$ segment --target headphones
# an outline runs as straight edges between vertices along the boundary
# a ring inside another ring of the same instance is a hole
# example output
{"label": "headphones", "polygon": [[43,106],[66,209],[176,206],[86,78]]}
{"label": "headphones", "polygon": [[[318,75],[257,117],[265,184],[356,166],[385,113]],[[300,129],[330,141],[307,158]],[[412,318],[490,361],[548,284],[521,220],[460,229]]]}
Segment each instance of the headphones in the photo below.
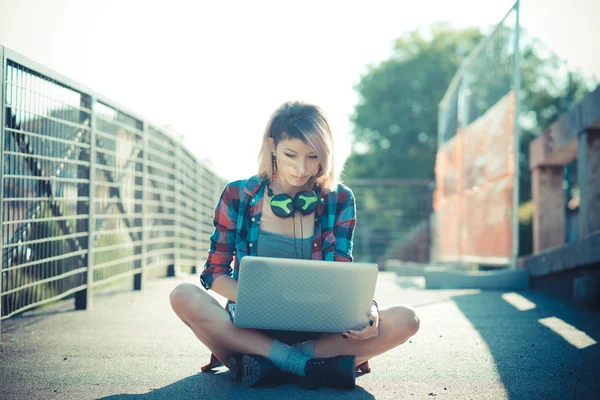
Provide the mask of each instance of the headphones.
{"label": "headphones", "polygon": [[268,196],[271,197],[270,204],[272,212],[277,216],[281,218],[287,218],[293,215],[296,210],[303,215],[307,215],[315,211],[318,203],[318,194],[314,191],[301,191],[296,194],[293,199],[288,195],[284,193],[279,194],[274,196],[272,190],[267,183],[268,192]]}

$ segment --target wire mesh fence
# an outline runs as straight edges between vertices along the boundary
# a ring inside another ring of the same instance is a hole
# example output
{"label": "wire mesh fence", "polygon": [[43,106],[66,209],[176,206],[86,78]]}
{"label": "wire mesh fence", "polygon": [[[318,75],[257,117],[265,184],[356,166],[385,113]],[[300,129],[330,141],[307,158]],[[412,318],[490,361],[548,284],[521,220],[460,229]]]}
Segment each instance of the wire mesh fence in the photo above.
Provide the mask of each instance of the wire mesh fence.
{"label": "wire mesh fence", "polygon": [[94,162],[92,166],[92,195],[90,201],[92,208],[92,226],[90,232],[90,256],[94,283],[105,283],[132,275],[135,269],[141,268],[142,218],[143,186],[143,122],[98,100],[95,105],[93,130],[94,136]]}
{"label": "wire mesh fence", "polygon": [[4,47],[0,47],[2,104],[1,134],[2,190],[0,199],[2,259],[0,278],[0,321],[33,307],[75,294],[76,307],[85,308],[93,287],[133,277],[135,289],[141,289],[141,275],[150,269],[192,267],[202,263],[208,249],[214,205],[226,182],[211,169],[194,157],[181,141],[166,129],[153,125],[134,113],[68,79]]}
{"label": "wire mesh fence", "polygon": [[[531,174],[529,168],[529,143],[545,129],[576,100],[581,98],[588,92],[586,78],[578,75],[576,81],[572,79],[572,69],[565,60],[561,60],[540,38],[534,36],[527,21],[537,19],[537,14],[525,16],[525,25],[520,1],[516,1],[501,21],[471,52],[456,74],[439,106],[438,147],[436,168],[435,218],[433,259],[502,266],[508,264],[516,266],[518,257],[532,252],[531,212],[518,212],[520,206],[531,201]],[[566,242],[575,240],[578,221],[578,193],[577,178],[572,165],[565,168],[565,195],[568,200],[565,212],[570,227],[567,231]],[[493,241],[484,238],[493,237]]]}
{"label": "wire mesh fence", "polygon": [[375,262],[384,269],[387,261],[392,260],[412,261],[424,263],[429,261],[431,233],[430,218],[432,210],[432,182],[425,180],[363,180],[356,179],[346,181],[354,192],[357,211],[357,227],[355,233],[353,255],[357,261]]}
{"label": "wire mesh fence", "polygon": [[519,151],[515,145],[518,135],[516,120],[520,94],[519,7],[517,2],[490,34],[474,48],[457,72],[439,106],[438,152],[436,158],[435,220],[433,257],[437,260],[503,266],[515,261],[516,232],[516,210],[514,198],[518,193],[519,170],[517,166]]}

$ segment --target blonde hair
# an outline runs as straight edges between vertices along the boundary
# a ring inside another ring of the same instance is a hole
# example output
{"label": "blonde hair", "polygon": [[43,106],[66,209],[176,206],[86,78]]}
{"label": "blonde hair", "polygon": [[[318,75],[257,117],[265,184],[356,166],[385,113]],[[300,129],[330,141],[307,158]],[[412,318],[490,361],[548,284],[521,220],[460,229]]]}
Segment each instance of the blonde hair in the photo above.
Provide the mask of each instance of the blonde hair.
{"label": "blonde hair", "polygon": [[273,179],[273,161],[268,138],[273,138],[276,148],[280,141],[288,139],[298,139],[303,141],[317,156],[320,162],[319,172],[313,178],[319,187],[326,192],[335,190],[338,183],[335,172],[334,162],[333,139],[329,123],[322,109],[315,105],[299,101],[291,101],[283,104],[271,115],[264,132],[263,141],[258,158],[258,175],[263,178]]}

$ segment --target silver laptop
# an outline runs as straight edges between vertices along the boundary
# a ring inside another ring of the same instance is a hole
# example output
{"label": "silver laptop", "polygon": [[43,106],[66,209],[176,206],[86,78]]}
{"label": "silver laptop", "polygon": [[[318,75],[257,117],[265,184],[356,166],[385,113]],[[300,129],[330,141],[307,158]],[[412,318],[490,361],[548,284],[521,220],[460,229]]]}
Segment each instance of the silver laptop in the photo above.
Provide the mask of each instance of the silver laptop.
{"label": "silver laptop", "polygon": [[339,333],[349,329],[362,329],[367,325],[377,278],[378,268],[376,264],[352,262],[339,262],[247,256],[241,259],[238,278],[237,299],[234,316],[234,325],[239,327],[261,329]]}

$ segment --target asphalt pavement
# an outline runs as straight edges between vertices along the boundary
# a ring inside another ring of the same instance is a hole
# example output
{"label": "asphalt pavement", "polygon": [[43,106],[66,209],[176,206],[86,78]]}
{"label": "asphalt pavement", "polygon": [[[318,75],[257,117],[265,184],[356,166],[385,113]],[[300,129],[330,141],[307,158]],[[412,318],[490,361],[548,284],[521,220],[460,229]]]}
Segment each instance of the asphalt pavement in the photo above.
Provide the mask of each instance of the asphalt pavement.
{"label": "asphalt pavement", "polygon": [[400,277],[392,272],[380,272],[376,292],[380,308],[395,304],[407,304],[415,308],[421,320],[421,330],[407,343],[371,360],[372,372],[358,377],[357,386],[352,392],[326,388],[308,391],[293,383],[267,388],[247,388],[229,378],[225,367],[214,373],[201,373],[200,368],[208,359],[210,353],[172,312],[168,299],[169,292],[181,281],[198,283],[198,276],[150,279],[144,282],[144,291],[129,291],[129,284],[104,291],[95,296],[93,310],[75,312],[72,300],[63,301],[25,313],[3,322],[0,349],[0,399],[246,399],[441,399],[600,399],[600,313],[581,310],[536,291],[452,290],[425,290],[423,277]]}

